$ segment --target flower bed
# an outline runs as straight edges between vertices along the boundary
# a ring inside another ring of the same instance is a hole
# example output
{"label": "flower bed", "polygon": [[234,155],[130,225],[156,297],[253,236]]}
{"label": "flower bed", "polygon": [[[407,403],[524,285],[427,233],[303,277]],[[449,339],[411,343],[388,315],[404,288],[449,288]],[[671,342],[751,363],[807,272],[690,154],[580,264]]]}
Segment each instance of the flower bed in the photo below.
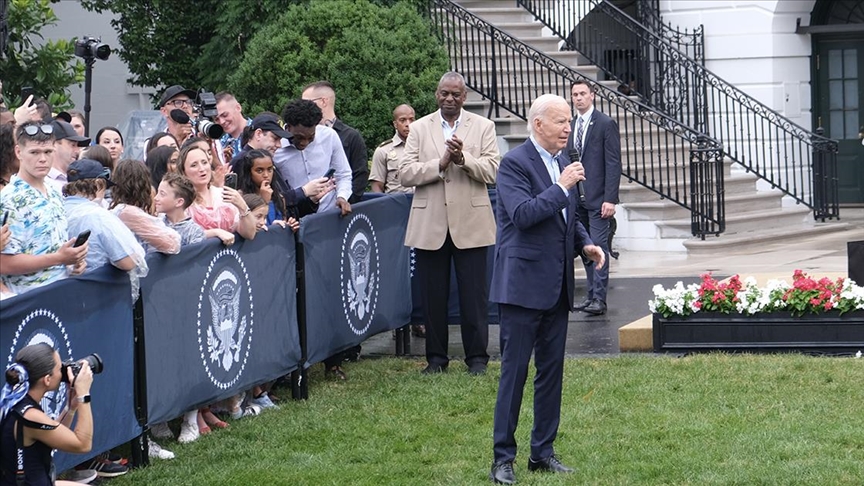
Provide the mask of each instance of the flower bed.
{"label": "flower bed", "polygon": [[654,288],[655,298],[648,303],[653,314],[654,351],[698,351],[717,350],[774,352],[781,351],[801,351],[839,353],[852,353],[864,349],[864,289],[848,279],[813,279],[800,270],[795,270],[792,285],[780,280],[770,280],[765,287],[759,287],[753,277],[742,281],[737,275],[719,283],[708,274],[702,275],[702,282],[685,287],[680,283],[668,290],[659,285]]}

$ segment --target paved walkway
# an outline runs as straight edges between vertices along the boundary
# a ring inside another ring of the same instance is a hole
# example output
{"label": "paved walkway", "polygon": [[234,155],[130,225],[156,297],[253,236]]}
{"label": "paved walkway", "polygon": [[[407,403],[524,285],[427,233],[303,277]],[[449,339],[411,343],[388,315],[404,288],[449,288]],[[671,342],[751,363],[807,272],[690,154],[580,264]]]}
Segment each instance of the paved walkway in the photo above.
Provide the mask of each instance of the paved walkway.
{"label": "paved walkway", "polygon": [[[581,312],[571,313],[567,341],[567,355],[618,355],[618,328],[649,314],[647,302],[653,295],[651,290],[657,282],[668,287],[680,280],[686,283],[697,282],[701,274],[709,271],[717,277],[726,277],[737,273],[743,276],[782,277],[790,281],[794,270],[799,269],[817,277],[829,274],[848,274],[847,242],[864,240],[864,208],[843,208],[841,221],[853,226],[852,230],[832,233],[796,242],[775,241],[756,248],[745,248],[717,254],[701,254],[622,251],[618,260],[612,261],[608,302],[609,310],[605,316],[590,316]],[[369,339],[363,346],[365,355],[394,355],[395,343],[389,332]],[[450,354],[455,360],[464,355],[458,327],[450,326]],[[490,326],[489,353],[493,358],[500,357],[498,326]],[[412,337],[411,356],[423,357],[425,350],[425,340]],[[584,273],[580,271],[577,275],[576,300],[584,298]]]}

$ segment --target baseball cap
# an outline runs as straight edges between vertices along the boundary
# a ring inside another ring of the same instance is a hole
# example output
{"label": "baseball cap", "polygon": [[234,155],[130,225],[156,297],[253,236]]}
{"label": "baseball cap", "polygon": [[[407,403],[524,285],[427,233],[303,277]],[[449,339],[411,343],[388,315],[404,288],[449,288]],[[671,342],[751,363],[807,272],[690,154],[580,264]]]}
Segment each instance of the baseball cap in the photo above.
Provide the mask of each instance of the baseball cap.
{"label": "baseball cap", "polygon": [[184,94],[192,100],[196,98],[197,94],[195,91],[186,89],[179,85],[172,85],[165,90],[162,95],[160,99],[159,108],[163,107],[166,103],[175,97],[179,95]]}
{"label": "baseball cap", "polygon": [[54,117],[54,119],[64,121],[71,124],[72,118],[71,114],[65,111],[64,111],[57,113]]}
{"label": "baseball cap", "polygon": [[54,120],[52,123],[54,130],[55,140],[67,139],[77,143],[79,147],[89,146],[91,140],[89,138],[78,135],[77,133],[70,123],[60,120]]}
{"label": "baseball cap", "polygon": [[79,159],[71,163],[67,170],[67,178],[68,182],[72,182],[87,179],[96,179],[101,178],[107,180],[109,188],[112,184],[110,180],[110,170],[97,161],[90,159]]}
{"label": "baseball cap", "polygon": [[285,129],[280,119],[272,114],[264,114],[260,114],[253,119],[252,124],[253,130],[258,129],[271,132],[280,137],[286,139],[293,139],[293,135]]}

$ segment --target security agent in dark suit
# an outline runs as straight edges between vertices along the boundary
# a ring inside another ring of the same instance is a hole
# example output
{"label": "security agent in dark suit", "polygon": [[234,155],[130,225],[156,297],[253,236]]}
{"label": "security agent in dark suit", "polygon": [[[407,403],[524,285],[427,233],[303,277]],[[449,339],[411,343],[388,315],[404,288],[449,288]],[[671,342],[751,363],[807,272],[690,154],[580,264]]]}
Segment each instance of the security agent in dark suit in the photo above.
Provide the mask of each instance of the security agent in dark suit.
{"label": "security agent in dark suit", "polygon": [[536,99],[528,113],[530,139],[505,155],[500,164],[497,181],[498,199],[496,210],[497,236],[496,257],[489,300],[499,303],[500,322],[501,374],[494,416],[493,446],[494,458],[490,478],[495,483],[510,484],[515,482],[513,463],[516,453],[515,433],[532,350],[536,366],[534,416],[528,469],[532,471],[573,472],[556,458],[552,447],[559,427],[564,355],[569,312],[573,307],[574,279],[574,258],[579,253],[603,267],[605,256],[600,247],[594,245],[578,217],[576,183],[585,178],[581,163],[568,164],[565,153],[571,120],[570,107],[563,97],[545,94]]}
{"label": "security agent in dark suit", "polygon": [[[609,242],[610,223],[614,217],[618,199],[621,170],[621,153],[619,129],[617,123],[608,116],[594,109],[594,88],[584,80],[578,80],[571,87],[571,98],[577,113],[571,125],[571,132],[567,147],[579,151],[585,171],[584,185],[586,202],[579,207],[579,217],[588,230],[592,240],[598,244],[606,254],[610,254]],[[590,314],[601,315],[607,311],[606,302],[609,272],[609,266],[595,270],[590,262],[585,265],[587,280],[587,298],[576,308]]]}

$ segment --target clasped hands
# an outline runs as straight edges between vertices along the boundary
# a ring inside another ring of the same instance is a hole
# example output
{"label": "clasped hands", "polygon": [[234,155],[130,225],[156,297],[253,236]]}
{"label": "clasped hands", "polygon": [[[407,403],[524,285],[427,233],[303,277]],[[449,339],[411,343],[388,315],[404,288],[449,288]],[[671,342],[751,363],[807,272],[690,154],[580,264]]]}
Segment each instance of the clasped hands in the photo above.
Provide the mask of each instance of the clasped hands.
{"label": "clasped hands", "polygon": [[464,156],[462,152],[463,146],[463,141],[454,134],[451,138],[445,141],[446,149],[445,153],[439,162],[439,170],[443,171],[447,169],[451,163],[459,166],[464,165]]}

